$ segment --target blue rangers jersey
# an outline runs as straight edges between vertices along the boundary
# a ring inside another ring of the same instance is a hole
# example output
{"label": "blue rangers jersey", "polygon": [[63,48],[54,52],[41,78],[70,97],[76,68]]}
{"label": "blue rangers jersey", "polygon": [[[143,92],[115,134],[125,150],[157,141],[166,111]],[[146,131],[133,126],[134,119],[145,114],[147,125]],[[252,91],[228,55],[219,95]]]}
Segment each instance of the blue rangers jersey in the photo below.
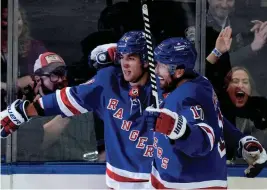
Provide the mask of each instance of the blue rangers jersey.
{"label": "blue rangers jersey", "polygon": [[[209,81],[201,75],[194,79],[182,84],[167,96],[162,105],[165,108],[184,116],[186,118],[191,131],[190,135],[185,139],[179,139],[171,142],[167,136],[155,131],[153,147],[154,146],[155,150],[154,154],[155,158],[153,162],[151,177],[151,183],[154,188],[161,189],[169,188],[182,189],[209,188],[227,188],[227,178],[226,153],[224,141],[223,128],[224,119],[221,113],[217,97]],[[237,143],[243,135],[237,130],[227,121],[227,131],[233,131],[234,138],[231,143]]]}
{"label": "blue rangers jersey", "polygon": [[121,73],[121,69],[113,67],[108,67],[99,71],[96,76],[85,84],[74,87],[68,87],[64,89],[56,91],[56,93],[42,97],[39,102],[43,108],[46,116],[60,114],[64,116],[71,116],[92,111],[96,112],[100,118],[104,120],[105,133],[106,153],[107,158],[106,181],[107,185],[112,188],[133,188],[140,189],[145,188],[150,177],[151,165],[153,158],[153,131],[146,126],[145,118],[142,111],[151,104],[150,100],[151,88],[149,83],[142,87],[131,89],[130,83],[125,82]]}

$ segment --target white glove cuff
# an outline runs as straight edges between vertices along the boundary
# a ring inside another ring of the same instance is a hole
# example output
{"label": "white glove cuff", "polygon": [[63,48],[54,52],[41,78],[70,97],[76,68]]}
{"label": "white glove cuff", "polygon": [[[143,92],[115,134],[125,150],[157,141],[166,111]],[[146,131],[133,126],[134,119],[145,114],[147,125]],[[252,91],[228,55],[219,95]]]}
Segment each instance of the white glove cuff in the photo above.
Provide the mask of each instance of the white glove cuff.
{"label": "white glove cuff", "polygon": [[170,134],[171,135],[168,135],[169,138],[175,140],[183,136],[185,133],[187,125],[187,121],[185,117],[183,116],[178,116],[178,114],[173,112],[176,118],[175,117],[175,122],[174,127]]}
{"label": "white glove cuff", "polygon": [[22,110],[27,120],[24,119],[22,115],[18,112],[16,108],[16,104],[17,104],[22,100],[18,100],[14,101],[11,105],[7,107],[8,116],[13,123],[18,126],[29,120],[25,112],[24,108],[26,103],[29,103],[29,101],[27,101],[27,100],[23,102],[23,110]]}
{"label": "white glove cuff", "polygon": [[259,159],[261,153],[260,150],[252,151],[247,151],[244,146],[245,146],[246,143],[250,143],[254,142],[260,144],[258,140],[255,137],[251,136],[246,136],[241,139],[240,140],[239,150],[241,148],[240,145],[242,146],[242,150],[241,151],[243,159],[250,165],[253,165],[255,161]]}

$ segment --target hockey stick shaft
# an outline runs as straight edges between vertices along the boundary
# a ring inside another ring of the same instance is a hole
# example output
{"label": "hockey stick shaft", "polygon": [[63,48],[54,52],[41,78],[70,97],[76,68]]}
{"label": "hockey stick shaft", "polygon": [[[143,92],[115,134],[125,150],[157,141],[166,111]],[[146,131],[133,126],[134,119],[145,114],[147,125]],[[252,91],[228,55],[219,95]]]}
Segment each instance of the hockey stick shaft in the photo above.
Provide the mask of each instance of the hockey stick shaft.
{"label": "hockey stick shaft", "polygon": [[153,49],[154,46],[153,45],[152,38],[150,21],[149,17],[148,4],[148,0],[141,0],[142,12],[144,24],[144,29],[147,46],[147,60],[149,64],[148,68],[149,68],[150,79],[152,90],[153,101],[154,105],[156,105],[156,108],[159,108],[159,101],[157,85],[156,79],[155,66],[154,56]]}

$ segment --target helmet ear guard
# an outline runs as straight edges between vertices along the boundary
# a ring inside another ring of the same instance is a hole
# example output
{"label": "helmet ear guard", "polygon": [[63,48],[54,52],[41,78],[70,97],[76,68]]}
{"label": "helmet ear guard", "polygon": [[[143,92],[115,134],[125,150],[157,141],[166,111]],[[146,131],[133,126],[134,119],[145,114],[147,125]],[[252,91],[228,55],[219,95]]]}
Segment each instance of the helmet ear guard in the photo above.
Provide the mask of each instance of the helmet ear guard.
{"label": "helmet ear guard", "polygon": [[168,66],[170,74],[173,75],[174,75],[175,71],[178,69],[185,69],[185,66],[183,64],[178,66],[175,64],[165,64]]}

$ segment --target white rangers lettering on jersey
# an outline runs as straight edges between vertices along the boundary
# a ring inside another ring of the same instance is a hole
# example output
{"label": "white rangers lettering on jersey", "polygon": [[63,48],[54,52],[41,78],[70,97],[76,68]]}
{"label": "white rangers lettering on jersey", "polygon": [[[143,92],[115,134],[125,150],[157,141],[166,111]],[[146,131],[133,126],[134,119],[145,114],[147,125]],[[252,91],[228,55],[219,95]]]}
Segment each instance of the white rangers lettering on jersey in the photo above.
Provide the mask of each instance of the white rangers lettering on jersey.
{"label": "white rangers lettering on jersey", "polygon": [[158,147],[157,150],[157,157],[160,159],[162,159],[163,149],[160,147]]}
{"label": "white rangers lettering on jersey", "polygon": [[137,130],[132,130],[129,136],[129,139],[132,141],[136,141],[138,137],[139,133],[139,131]]}
{"label": "white rangers lettering on jersey", "polygon": [[109,101],[109,105],[108,103],[107,109],[112,110],[116,110],[116,108],[119,102],[117,99],[110,99]]}
{"label": "white rangers lettering on jersey", "polygon": [[113,117],[114,117],[118,119],[122,119],[123,117],[123,108],[119,108],[113,115]]}
{"label": "white rangers lettering on jersey", "polygon": [[157,148],[158,139],[156,137],[152,138],[154,139],[153,143],[153,147],[156,148]]}
{"label": "white rangers lettering on jersey", "polygon": [[161,166],[163,169],[167,169],[169,161],[169,159],[165,157],[162,159],[162,162]]}
{"label": "white rangers lettering on jersey", "polygon": [[123,120],[123,122],[121,126],[121,129],[127,131],[129,131],[131,127],[132,123],[133,122],[129,121]]}
{"label": "white rangers lettering on jersey", "polygon": [[147,145],[146,147],[145,154],[144,152],[143,156],[148,157],[153,157],[153,154],[154,150],[153,145]]}
{"label": "white rangers lettering on jersey", "polygon": [[145,148],[145,144],[144,143],[149,139],[146,137],[139,137],[138,140],[136,147],[136,148],[143,149]]}

